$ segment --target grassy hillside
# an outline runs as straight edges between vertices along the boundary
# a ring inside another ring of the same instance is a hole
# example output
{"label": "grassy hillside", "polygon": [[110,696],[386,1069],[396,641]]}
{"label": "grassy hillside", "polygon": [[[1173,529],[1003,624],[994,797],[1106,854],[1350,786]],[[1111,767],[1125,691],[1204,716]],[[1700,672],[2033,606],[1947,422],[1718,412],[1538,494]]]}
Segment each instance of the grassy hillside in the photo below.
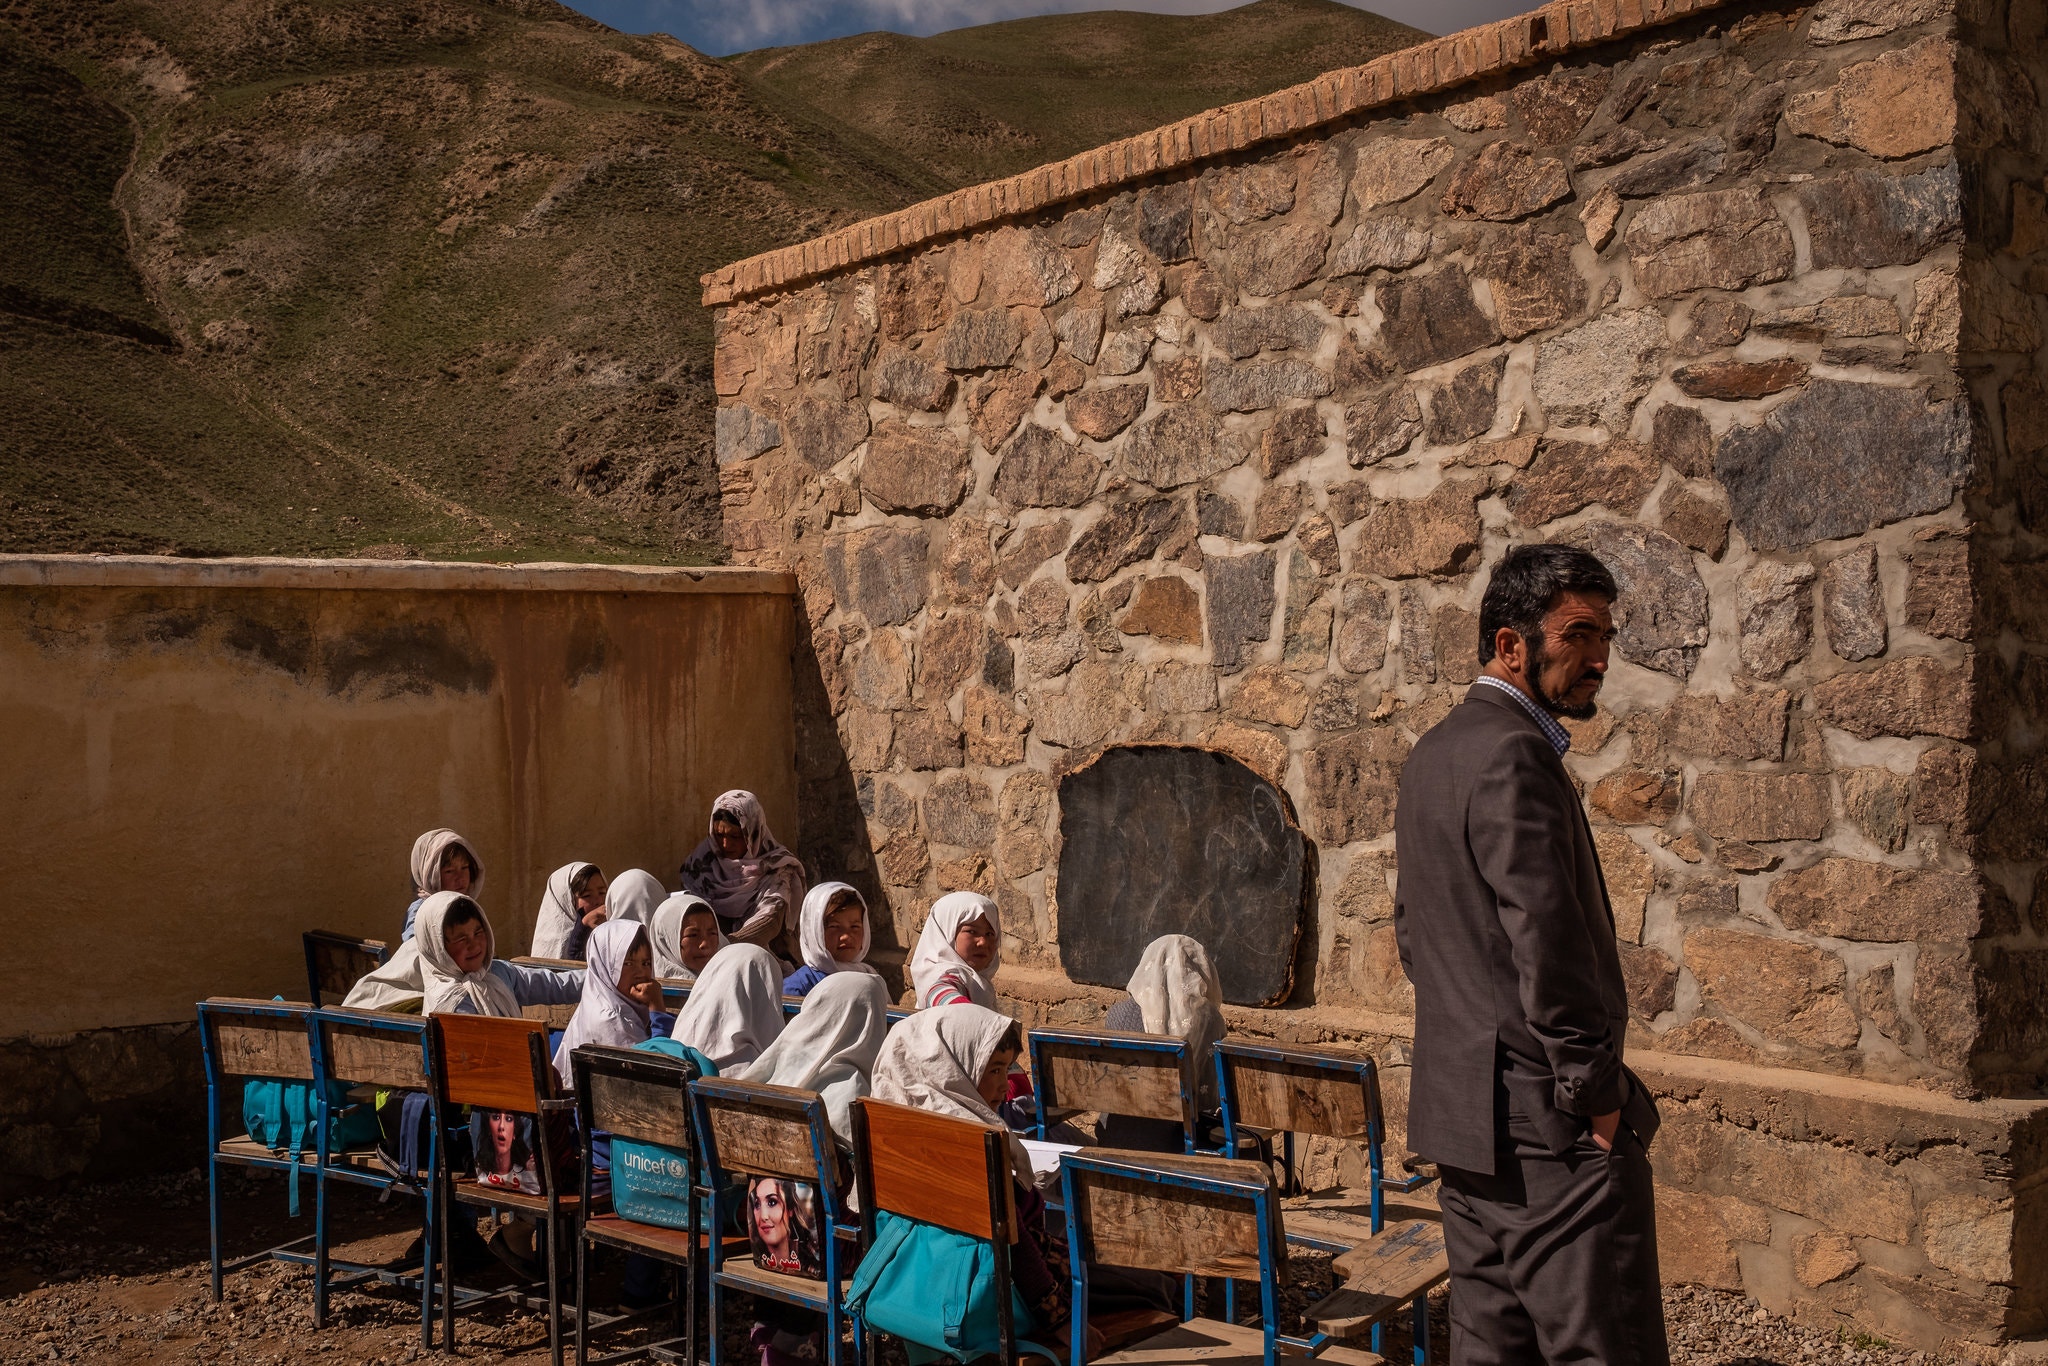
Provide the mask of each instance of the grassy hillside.
{"label": "grassy hillside", "polygon": [[922,40],[858,39],[716,62],[669,38],[622,36],[543,0],[0,0],[0,411],[0,549],[419,555],[448,558],[697,561],[718,556],[707,314],[697,306],[700,272],[871,214],[1366,57],[1413,35],[1326,0],[1273,0],[1206,20],[1088,14],[1000,25]]}
{"label": "grassy hillside", "polygon": [[1217,14],[1185,17],[1114,11],[1049,16],[971,27],[920,39],[881,32],[736,55],[726,62],[793,106],[848,125],[955,186],[1008,175],[1220,105],[1254,97],[1428,39],[1428,34],[1332,0],[1261,0]]}

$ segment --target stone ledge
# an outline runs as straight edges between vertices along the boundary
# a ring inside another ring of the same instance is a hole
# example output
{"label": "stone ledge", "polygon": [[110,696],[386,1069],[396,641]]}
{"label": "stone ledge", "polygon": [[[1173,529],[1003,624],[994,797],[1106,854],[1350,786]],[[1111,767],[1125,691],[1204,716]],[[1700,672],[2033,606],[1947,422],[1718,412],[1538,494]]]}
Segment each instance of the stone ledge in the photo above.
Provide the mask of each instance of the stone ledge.
{"label": "stone ledge", "polygon": [[596,565],[563,563],[491,564],[353,559],[266,558],[189,558],[156,556],[57,555],[0,555],[0,587],[158,587],[162,588],[465,591],[522,591],[794,595],[796,578],[788,572],[747,567],[677,567]]}
{"label": "stone ledge", "polygon": [[1007,178],[970,187],[857,223],[820,237],[735,262],[701,277],[703,307],[716,307],[771,292],[1148,177],[1302,133],[1371,109],[1435,93],[1719,7],[1726,0],[1556,0],[1531,12],[1447,35],[1253,100],[1228,105]]}

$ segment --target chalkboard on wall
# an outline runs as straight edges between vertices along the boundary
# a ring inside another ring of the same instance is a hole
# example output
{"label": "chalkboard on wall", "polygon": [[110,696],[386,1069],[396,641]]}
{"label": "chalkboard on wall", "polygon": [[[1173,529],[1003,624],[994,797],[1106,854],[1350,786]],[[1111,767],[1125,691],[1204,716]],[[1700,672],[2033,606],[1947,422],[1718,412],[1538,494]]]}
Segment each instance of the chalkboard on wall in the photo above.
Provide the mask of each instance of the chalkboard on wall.
{"label": "chalkboard on wall", "polygon": [[1058,935],[1062,967],[1073,981],[1123,988],[1148,943],[1163,934],[1184,933],[1202,942],[1217,969],[1225,1001],[1245,1005],[1276,1005],[1288,997],[1305,901],[1308,846],[1281,792],[1234,758],[1204,749],[1161,745],[1114,747],[1060,781],[1061,839],[1057,889]]}

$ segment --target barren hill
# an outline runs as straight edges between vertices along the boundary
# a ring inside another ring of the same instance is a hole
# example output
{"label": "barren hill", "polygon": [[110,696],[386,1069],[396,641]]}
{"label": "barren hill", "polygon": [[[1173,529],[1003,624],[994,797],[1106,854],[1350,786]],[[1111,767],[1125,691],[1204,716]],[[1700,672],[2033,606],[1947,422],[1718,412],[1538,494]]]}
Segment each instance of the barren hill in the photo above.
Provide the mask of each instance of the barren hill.
{"label": "barren hill", "polygon": [[620,35],[544,0],[0,0],[0,412],[0,549],[671,560],[716,558],[715,480],[710,469],[709,319],[697,305],[697,275],[729,260],[1397,47],[1414,33],[1324,0],[1271,0],[1204,20],[1100,13],[988,26],[922,40],[868,37],[715,61],[669,38]]}

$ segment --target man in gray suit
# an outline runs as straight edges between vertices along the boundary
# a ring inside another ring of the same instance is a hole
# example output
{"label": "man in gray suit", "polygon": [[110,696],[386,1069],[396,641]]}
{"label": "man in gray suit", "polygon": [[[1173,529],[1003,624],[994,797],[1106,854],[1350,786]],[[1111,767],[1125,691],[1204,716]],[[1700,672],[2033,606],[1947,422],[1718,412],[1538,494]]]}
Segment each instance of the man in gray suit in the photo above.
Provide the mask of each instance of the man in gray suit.
{"label": "man in gray suit", "polygon": [[1655,1104],[1622,1062],[1628,1009],[1611,910],[1590,829],[1562,757],[1571,741],[1556,717],[1590,718],[1608,666],[1616,583],[1599,559],[1578,548],[1545,544],[1512,549],[1497,566],[1482,600],[1478,651],[1484,670],[1460,705],[1418,742],[1403,771],[1398,799],[1396,929],[1402,963],[1415,988],[1416,1018],[1408,1147],[1441,1167],[1443,1220],[1451,1271],[1451,1359],[1460,1366],[1494,1363],[1669,1363],[1658,1274],[1651,1175],[1645,1147],[1658,1125]]}

